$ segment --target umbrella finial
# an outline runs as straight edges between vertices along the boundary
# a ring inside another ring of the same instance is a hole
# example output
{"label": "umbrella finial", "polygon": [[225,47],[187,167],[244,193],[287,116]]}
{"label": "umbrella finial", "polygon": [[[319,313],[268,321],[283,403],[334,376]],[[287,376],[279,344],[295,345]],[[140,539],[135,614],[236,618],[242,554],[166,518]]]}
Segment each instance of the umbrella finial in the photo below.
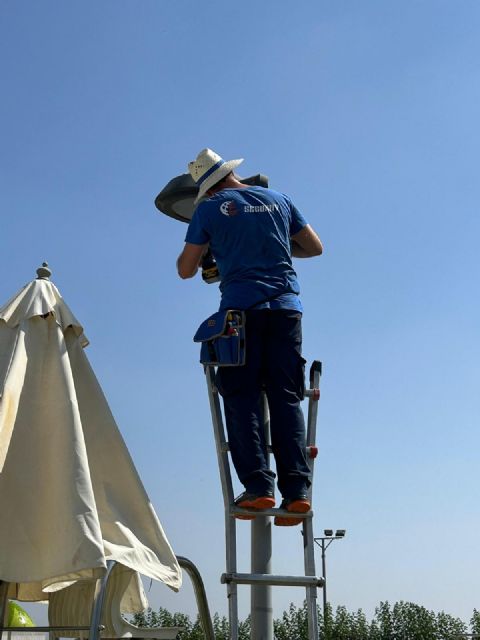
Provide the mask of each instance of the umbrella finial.
{"label": "umbrella finial", "polygon": [[37,279],[49,279],[52,273],[48,266],[48,262],[43,262],[41,267],[39,267],[36,271],[37,275]]}

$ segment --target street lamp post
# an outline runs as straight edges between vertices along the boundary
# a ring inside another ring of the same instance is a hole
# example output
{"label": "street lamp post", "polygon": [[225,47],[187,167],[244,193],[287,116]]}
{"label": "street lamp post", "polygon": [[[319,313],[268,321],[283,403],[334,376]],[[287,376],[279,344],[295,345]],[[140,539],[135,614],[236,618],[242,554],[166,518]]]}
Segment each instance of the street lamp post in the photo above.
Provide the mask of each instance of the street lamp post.
{"label": "street lamp post", "polygon": [[315,543],[320,546],[322,551],[321,555],[322,559],[322,576],[324,581],[323,590],[323,606],[324,626],[326,621],[327,601],[327,591],[326,568],[326,550],[334,540],[343,539],[346,533],[346,529],[337,529],[334,534],[333,529],[324,529],[324,536],[314,538]]}

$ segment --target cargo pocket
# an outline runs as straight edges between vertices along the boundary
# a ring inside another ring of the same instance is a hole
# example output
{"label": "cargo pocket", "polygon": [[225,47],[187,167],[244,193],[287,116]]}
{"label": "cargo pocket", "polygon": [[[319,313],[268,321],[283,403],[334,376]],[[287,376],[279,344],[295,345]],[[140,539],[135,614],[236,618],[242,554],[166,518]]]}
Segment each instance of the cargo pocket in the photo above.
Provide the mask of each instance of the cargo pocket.
{"label": "cargo pocket", "polygon": [[245,390],[248,386],[248,378],[246,375],[245,367],[240,366],[238,367],[218,367],[216,372],[215,383],[219,393],[223,398],[235,395]]}
{"label": "cargo pocket", "polygon": [[303,400],[305,396],[305,365],[307,361],[302,357],[300,356],[298,367],[298,378],[299,400]]}

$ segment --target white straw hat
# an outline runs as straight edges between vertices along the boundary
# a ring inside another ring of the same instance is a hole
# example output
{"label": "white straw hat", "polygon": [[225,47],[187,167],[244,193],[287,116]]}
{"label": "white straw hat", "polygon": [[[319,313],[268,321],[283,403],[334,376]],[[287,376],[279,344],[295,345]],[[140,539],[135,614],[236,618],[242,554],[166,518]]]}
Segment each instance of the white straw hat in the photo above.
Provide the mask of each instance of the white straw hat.
{"label": "white straw hat", "polygon": [[219,155],[209,148],[201,150],[196,159],[188,163],[188,169],[199,190],[194,203],[198,202],[212,186],[218,182],[239,165],[243,162],[243,159],[224,161]]}

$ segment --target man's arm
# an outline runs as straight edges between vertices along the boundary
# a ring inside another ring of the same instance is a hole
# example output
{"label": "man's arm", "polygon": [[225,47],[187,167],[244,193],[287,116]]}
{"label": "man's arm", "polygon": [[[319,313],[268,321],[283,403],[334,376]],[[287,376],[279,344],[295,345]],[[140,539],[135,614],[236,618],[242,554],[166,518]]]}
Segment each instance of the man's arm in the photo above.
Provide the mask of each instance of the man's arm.
{"label": "man's arm", "polygon": [[321,255],[323,251],[323,246],[318,236],[311,226],[308,224],[297,233],[291,236],[292,248],[292,256],[300,258],[306,258]]}
{"label": "man's arm", "polygon": [[192,278],[197,272],[202,259],[208,247],[208,243],[202,245],[198,245],[186,242],[183,250],[177,260],[177,269],[179,277],[183,279]]}

